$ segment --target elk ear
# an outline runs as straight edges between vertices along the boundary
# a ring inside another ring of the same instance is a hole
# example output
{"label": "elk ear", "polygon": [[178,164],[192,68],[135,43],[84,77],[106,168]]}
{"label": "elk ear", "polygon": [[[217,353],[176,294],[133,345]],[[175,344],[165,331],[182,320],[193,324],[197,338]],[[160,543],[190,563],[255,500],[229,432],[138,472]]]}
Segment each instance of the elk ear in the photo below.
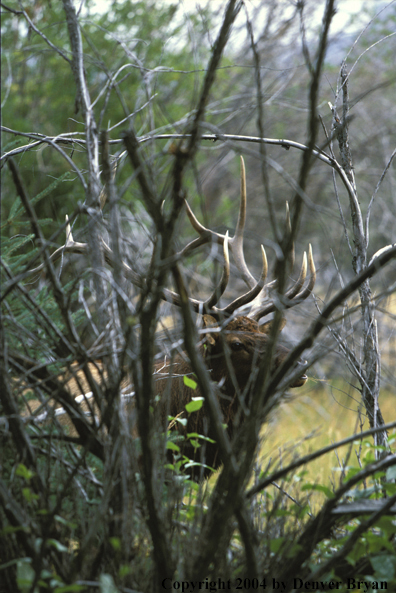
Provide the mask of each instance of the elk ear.
{"label": "elk ear", "polygon": [[[274,320],[271,320],[258,327],[259,328],[261,333],[263,333],[267,335],[270,333],[273,321]],[[284,318],[282,318],[279,331],[282,331],[286,324],[286,319]]]}
{"label": "elk ear", "polygon": [[[218,324],[215,318],[209,314],[205,314],[204,316],[203,314],[203,324],[204,328],[217,328]],[[207,333],[206,334],[206,340],[209,345],[212,346],[216,343],[216,338],[217,338],[216,334],[212,333],[213,332],[209,332]]]}

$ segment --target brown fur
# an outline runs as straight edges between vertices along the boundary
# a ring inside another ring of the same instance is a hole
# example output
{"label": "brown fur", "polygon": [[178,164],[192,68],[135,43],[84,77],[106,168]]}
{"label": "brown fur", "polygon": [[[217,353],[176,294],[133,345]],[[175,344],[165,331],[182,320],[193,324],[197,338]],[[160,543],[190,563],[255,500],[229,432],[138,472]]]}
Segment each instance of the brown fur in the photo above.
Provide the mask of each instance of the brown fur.
{"label": "brown fur", "polygon": [[[259,366],[266,353],[271,322],[259,326],[258,322],[248,317],[238,316],[227,322],[221,332],[215,319],[209,315],[204,315],[204,324],[207,332],[201,350],[212,379],[218,386],[218,395],[220,406],[229,437],[232,438],[236,430],[243,423],[244,415],[240,405],[240,398],[245,398],[245,403],[248,407],[249,382],[254,368]],[[193,389],[185,385],[184,376],[193,378],[190,363],[181,355],[177,355],[172,364],[160,363],[156,365],[154,376],[156,394],[160,396],[157,407],[163,428],[168,427],[168,416],[187,419],[186,427],[177,421],[170,423],[170,430],[178,431],[184,440],[178,443],[182,454],[194,461],[203,462],[208,466],[217,469],[221,464],[217,444],[200,439],[201,447],[195,449],[186,435],[190,433],[197,433],[215,441],[214,431],[210,424],[205,402],[200,410],[189,414],[184,407],[194,398],[201,395],[198,387]],[[82,373],[77,366],[71,368],[71,378],[65,377],[67,388],[73,396],[80,396],[79,407],[83,413],[91,415],[92,410],[100,425],[100,414],[92,398],[81,398],[81,391],[87,394],[91,390]],[[66,427],[69,434],[76,436],[73,424],[68,415],[55,401],[49,401],[50,406],[57,408],[56,415],[60,424]],[[277,368],[289,353],[288,349],[278,343],[273,358],[273,367]],[[105,377],[100,364],[96,365],[90,364],[89,368],[94,380],[100,384]],[[198,466],[189,468],[188,472],[196,479],[210,474],[210,470]],[[41,404],[33,399],[23,415],[30,416]],[[303,373],[290,387],[300,387],[306,382],[307,378]],[[125,402],[125,412],[129,415],[134,407],[134,397]],[[129,379],[125,379],[122,386],[125,393],[133,391],[133,385]],[[229,363],[232,367],[235,383],[229,369]],[[42,420],[48,419],[47,413]],[[228,358],[224,353],[226,348]]]}
{"label": "brown fur", "polygon": [[[229,352],[229,361],[232,365],[240,397],[246,397],[246,392],[254,366],[259,366],[265,355],[269,338],[270,322],[262,326],[250,318],[240,316],[231,320],[222,332],[208,332],[202,351],[213,381],[220,385],[219,394],[219,401],[224,421],[227,425],[227,431],[230,439],[243,421],[244,416],[240,405],[236,387],[233,382],[224,351],[225,343]],[[209,418],[205,403],[200,410],[189,414],[185,411],[185,407],[193,398],[201,395],[198,388],[192,389],[184,384],[183,375],[191,376],[192,372],[189,364],[178,355],[173,363],[171,371],[170,401],[166,402],[164,397],[160,402],[161,414],[163,420],[166,413],[188,419],[185,428],[178,421],[173,424],[172,429],[177,430],[185,437],[189,433],[197,433],[215,440],[214,432],[210,425]],[[189,458],[198,461],[203,461],[210,467],[217,469],[221,465],[217,444],[201,440],[202,446],[196,450],[187,439],[181,446],[181,452]],[[287,348],[277,344],[274,357],[274,368],[278,367],[289,353]],[[156,381],[156,393],[162,396],[169,385],[169,377]],[[303,386],[307,379],[304,374],[290,386],[297,387]],[[209,329],[217,325],[214,319],[205,315],[205,324]],[[200,467],[193,467],[188,471],[195,477],[200,476]],[[211,471],[205,470],[202,475],[208,475]]]}

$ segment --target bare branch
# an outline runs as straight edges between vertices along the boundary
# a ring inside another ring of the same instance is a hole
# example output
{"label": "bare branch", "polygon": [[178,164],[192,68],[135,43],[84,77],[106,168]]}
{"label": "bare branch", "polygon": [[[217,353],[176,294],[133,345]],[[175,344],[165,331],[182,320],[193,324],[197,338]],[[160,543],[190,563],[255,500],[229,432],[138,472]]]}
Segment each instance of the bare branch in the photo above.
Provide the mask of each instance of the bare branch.
{"label": "bare branch", "polygon": [[384,429],[389,430],[396,427],[396,420],[381,427],[371,428],[331,444],[299,458],[281,469],[275,471],[261,480],[253,487],[246,492],[246,497],[250,498],[263,490],[274,481],[278,481],[297,469],[306,465],[312,461],[340,447],[344,446],[357,440],[360,440],[370,436]]}
{"label": "bare branch", "polygon": [[191,134],[187,151],[191,159],[197,148],[197,141],[200,135],[200,124],[203,118],[210,91],[214,81],[216,73],[218,67],[233,24],[241,8],[242,4],[241,0],[229,0],[225,11],[224,16],[220,30],[212,51],[211,59],[208,67],[200,96],[191,130]]}

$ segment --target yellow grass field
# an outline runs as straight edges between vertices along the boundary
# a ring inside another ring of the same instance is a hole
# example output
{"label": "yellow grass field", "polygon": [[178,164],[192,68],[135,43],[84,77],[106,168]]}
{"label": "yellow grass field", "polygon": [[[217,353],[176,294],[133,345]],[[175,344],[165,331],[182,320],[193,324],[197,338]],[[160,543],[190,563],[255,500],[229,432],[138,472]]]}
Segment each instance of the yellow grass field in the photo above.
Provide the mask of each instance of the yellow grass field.
{"label": "yellow grass field", "polygon": [[[329,383],[320,386],[311,379],[307,384],[304,394],[295,396],[289,401],[284,402],[274,413],[272,421],[263,429],[263,441],[260,453],[260,465],[262,469],[266,467],[270,459],[278,467],[280,460],[284,468],[294,456],[302,456],[348,437],[361,430],[367,430],[369,426],[362,408],[360,416],[357,411],[359,407],[358,392],[350,387],[339,382],[337,388]],[[327,454],[311,462],[304,468],[307,472],[304,481],[325,485],[331,488],[338,486],[341,474],[339,470],[341,464],[345,459],[351,445],[349,444]],[[396,420],[395,393],[382,390],[379,403],[385,422],[389,423]],[[359,444],[354,444],[347,466],[360,467],[356,453],[359,453]],[[312,502],[315,506],[323,500],[324,494],[315,492]],[[365,455],[368,448],[364,447],[361,456]]]}
{"label": "yellow grass field", "polygon": [[[343,362],[340,368],[340,376],[323,381],[316,378],[314,369],[310,370],[307,384],[298,390],[291,390],[283,403],[274,411],[272,419],[263,429],[263,441],[260,453],[260,468],[265,468],[271,459],[273,467],[281,461],[283,468],[295,456],[302,456],[370,428],[361,403],[360,393],[345,379],[341,378],[341,374],[349,375]],[[396,295],[393,294],[378,304],[376,312],[381,356],[381,386],[379,406],[386,424],[396,420],[396,389],[395,374],[396,346]],[[350,450],[350,445],[346,445],[319,458],[308,465],[304,479],[330,487],[338,485],[341,474],[339,470],[340,466]],[[358,467],[359,444],[354,444],[348,462],[349,466]],[[323,494],[315,492],[312,502],[316,503],[323,499]],[[360,453],[363,458],[367,451],[366,446]],[[350,312],[356,302],[350,304]],[[374,442],[371,436],[367,441]]]}

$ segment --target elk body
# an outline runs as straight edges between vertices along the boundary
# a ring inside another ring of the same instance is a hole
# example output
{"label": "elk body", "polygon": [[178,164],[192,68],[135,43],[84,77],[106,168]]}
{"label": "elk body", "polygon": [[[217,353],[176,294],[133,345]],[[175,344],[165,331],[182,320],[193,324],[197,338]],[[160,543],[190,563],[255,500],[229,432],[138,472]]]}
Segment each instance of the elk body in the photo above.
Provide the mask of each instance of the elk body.
{"label": "elk body", "polygon": [[[235,235],[231,238],[203,227],[197,220],[186,202],[187,213],[193,227],[200,236],[191,242],[177,255],[181,258],[207,242],[217,243],[223,245],[224,261],[222,277],[219,284],[207,300],[201,301],[190,298],[190,306],[204,319],[204,339],[199,347],[216,388],[221,411],[230,439],[242,424],[249,406],[250,387],[254,373],[263,363],[266,356],[271,321],[260,326],[259,320],[278,309],[286,309],[299,303],[311,293],[315,282],[315,270],[311,248],[307,259],[305,253],[299,277],[284,295],[276,294],[276,280],[265,285],[268,267],[264,248],[262,247],[262,272],[257,282],[246,265],[243,249],[243,236],[246,217],[246,184],[244,163],[241,157],[241,197],[239,214]],[[184,383],[183,377],[192,375],[191,366],[185,357],[178,353],[171,365],[157,364],[154,375],[157,404],[163,427],[167,424],[168,415],[185,419],[187,423],[173,422],[171,428],[178,431],[184,438],[180,451],[190,459],[204,462],[208,467],[217,468],[221,465],[217,444],[208,440],[201,449],[195,449],[187,437],[188,433],[197,433],[214,440],[214,433],[210,423],[205,404],[198,411],[188,414],[185,408],[192,398],[201,395],[198,389],[193,389]],[[248,287],[247,292],[222,308],[217,305],[227,286],[230,275],[229,251],[231,251],[240,276]],[[272,370],[278,368],[290,351],[277,343],[272,361]],[[80,253],[86,251],[86,244],[74,242],[69,227],[64,250]],[[122,267],[125,277],[141,288],[145,285],[144,279],[138,276],[123,262]],[[178,293],[165,289],[162,297],[178,306],[181,302]],[[299,388],[307,381],[306,375],[302,372],[288,385]],[[103,243],[106,261],[113,266],[114,257],[109,247]],[[252,310],[246,315],[237,314],[243,306],[245,310],[248,304]],[[191,472],[194,477],[199,476],[200,470],[193,467]],[[131,392],[131,381],[127,380],[123,386]],[[308,265],[311,277],[306,285]],[[86,406],[88,397],[84,397],[81,406]],[[130,410],[131,403],[127,403],[125,408]],[[211,473],[206,468],[204,475]],[[287,215],[287,226],[291,225]],[[276,297],[270,299],[272,291]],[[53,255],[59,257],[58,251]]]}
{"label": "elk body", "polygon": [[[254,369],[261,365],[267,353],[271,323],[259,326],[258,322],[245,316],[237,316],[227,323],[222,332],[207,333],[201,351],[212,379],[218,386],[218,397],[224,422],[227,426],[227,433],[231,440],[244,419],[244,414],[241,408],[241,400],[249,408],[249,389]],[[183,380],[184,376],[191,376],[192,372],[190,364],[178,355],[172,365],[172,374],[165,378],[157,380],[155,384],[155,392],[161,396],[160,405],[163,421],[166,413],[174,417],[186,419],[187,423],[183,426],[180,422],[174,422],[172,428],[179,431],[185,440],[180,445],[181,454],[200,465],[190,467],[187,472],[195,478],[211,475],[210,468],[217,469],[221,463],[214,432],[211,427],[205,404],[198,410],[192,413],[186,413],[186,405],[191,402],[193,397],[201,396],[199,390],[190,388]],[[289,349],[277,343],[273,360],[273,369],[277,368],[289,353]],[[195,447],[187,437],[188,434],[197,434],[209,438],[201,442],[201,447]],[[308,377],[302,372],[301,375],[290,384],[292,388],[304,385]],[[203,319],[207,327],[216,327],[216,320],[207,314]],[[169,384],[171,380],[169,400],[168,406],[164,394]]]}

